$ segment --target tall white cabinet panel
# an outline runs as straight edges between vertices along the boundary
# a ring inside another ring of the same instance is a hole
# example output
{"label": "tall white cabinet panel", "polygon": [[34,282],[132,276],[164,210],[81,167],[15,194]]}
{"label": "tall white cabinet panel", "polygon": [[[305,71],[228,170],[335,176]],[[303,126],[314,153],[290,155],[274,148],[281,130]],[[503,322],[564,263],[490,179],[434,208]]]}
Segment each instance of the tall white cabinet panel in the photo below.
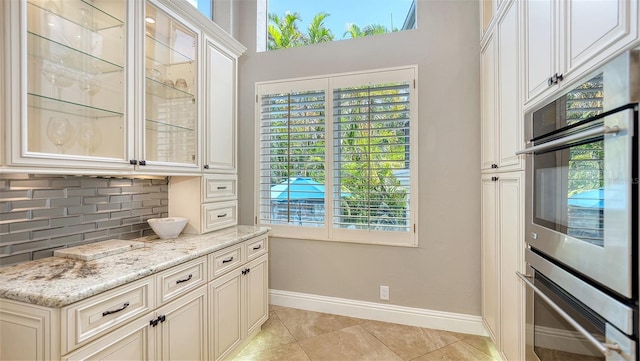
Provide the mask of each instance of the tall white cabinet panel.
{"label": "tall white cabinet panel", "polygon": [[495,52],[494,37],[491,33],[481,55],[481,132],[482,136],[481,161],[481,169],[491,169],[497,167],[496,152],[496,102],[495,91],[496,87],[495,80]]}
{"label": "tall white cabinet panel", "polygon": [[521,115],[519,77],[520,64],[519,39],[520,31],[519,24],[518,3],[514,2],[508,5],[508,9],[497,25],[497,39],[498,43],[497,60],[497,82],[496,91],[498,103],[497,152],[498,169],[503,170],[511,168],[518,169],[523,169],[522,158],[514,154],[521,149],[523,144],[523,120]]}
{"label": "tall white cabinet panel", "polygon": [[515,274],[516,271],[523,272],[524,229],[523,225],[524,215],[523,178],[521,172],[501,174],[497,182],[498,189],[497,193],[498,199],[498,237],[500,245],[500,270],[499,274],[500,296],[500,350],[508,360],[522,360],[524,353],[524,295],[525,287]]}
{"label": "tall white cabinet panel", "polygon": [[482,267],[481,271],[482,279],[482,313],[484,323],[492,339],[498,340],[499,322],[499,249],[496,214],[497,212],[497,194],[494,176],[484,175],[481,181],[481,200],[482,228],[481,235],[482,239],[481,246]]}
{"label": "tall white cabinet panel", "polygon": [[207,142],[205,146],[205,169],[213,171],[219,171],[236,172],[236,148],[236,57],[230,54],[210,39],[207,38],[205,47],[206,69],[206,77],[207,85],[206,89],[205,120]]}
{"label": "tall white cabinet panel", "polygon": [[503,12],[498,15],[498,23],[493,29],[493,33],[489,34],[481,56],[481,75],[482,127],[481,151],[482,169],[488,172],[518,170],[523,169],[522,159],[514,154],[523,146],[521,106],[519,82],[520,76],[520,43],[519,38],[520,32],[518,8],[519,2],[508,2],[503,8]]}
{"label": "tall white cabinet panel", "polygon": [[524,349],[524,286],[515,275],[515,271],[522,271],[524,246],[523,239],[524,202],[523,175],[522,171],[501,173],[497,175],[483,175],[482,180],[482,295],[483,304],[482,308],[484,323],[501,354],[508,360],[522,360]]}

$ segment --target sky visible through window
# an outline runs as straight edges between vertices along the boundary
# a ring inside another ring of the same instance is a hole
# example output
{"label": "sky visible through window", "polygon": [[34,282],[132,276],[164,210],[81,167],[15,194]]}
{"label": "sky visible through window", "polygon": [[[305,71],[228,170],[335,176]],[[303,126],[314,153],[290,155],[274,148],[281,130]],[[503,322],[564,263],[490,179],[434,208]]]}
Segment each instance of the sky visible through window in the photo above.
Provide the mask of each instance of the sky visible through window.
{"label": "sky visible through window", "polygon": [[292,13],[298,12],[302,20],[299,25],[300,30],[304,32],[315,15],[321,12],[325,12],[331,15],[324,20],[325,25],[334,34],[334,40],[347,39],[351,37],[345,34],[348,24],[352,23],[363,29],[367,25],[380,24],[390,30],[395,29],[401,30],[413,0],[295,0],[268,0],[268,12],[282,16],[288,11]]}

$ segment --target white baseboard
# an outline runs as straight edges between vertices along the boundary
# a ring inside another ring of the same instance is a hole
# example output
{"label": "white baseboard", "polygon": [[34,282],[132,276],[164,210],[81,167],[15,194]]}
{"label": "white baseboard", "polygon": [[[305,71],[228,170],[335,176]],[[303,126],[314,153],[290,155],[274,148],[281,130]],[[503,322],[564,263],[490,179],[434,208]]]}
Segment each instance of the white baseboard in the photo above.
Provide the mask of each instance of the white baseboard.
{"label": "white baseboard", "polygon": [[484,336],[488,335],[483,325],[481,316],[477,316],[392,305],[346,299],[270,289],[270,303],[275,305],[346,316],[434,329],[444,330],[454,332]]}

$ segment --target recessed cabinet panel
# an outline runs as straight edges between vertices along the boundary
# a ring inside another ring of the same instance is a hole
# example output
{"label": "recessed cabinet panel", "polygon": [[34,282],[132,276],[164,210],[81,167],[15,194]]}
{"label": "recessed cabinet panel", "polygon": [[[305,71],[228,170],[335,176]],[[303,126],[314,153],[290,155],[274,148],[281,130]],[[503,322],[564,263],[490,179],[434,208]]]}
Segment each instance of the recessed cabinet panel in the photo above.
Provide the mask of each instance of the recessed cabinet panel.
{"label": "recessed cabinet panel", "polygon": [[21,146],[21,156],[49,157],[61,159],[73,159],[78,157],[103,158],[122,161],[126,160],[126,148],[125,101],[126,93],[125,82],[126,6],[124,1],[113,1],[97,0],[91,2],[51,0],[28,0],[26,4],[26,58],[22,66],[26,67],[26,122],[22,129],[22,139],[27,142]]}
{"label": "recessed cabinet panel", "polygon": [[207,78],[205,122],[207,129],[207,140],[205,155],[205,163],[210,170],[234,171],[236,167],[236,123],[235,118],[236,86],[236,60],[211,41],[207,40],[206,45],[206,58]]}
{"label": "recessed cabinet panel", "polygon": [[189,28],[157,7],[147,2],[145,20],[145,119],[144,131],[145,153],[144,158],[146,162],[175,163],[194,165],[197,163],[198,134],[197,86],[197,34]]}

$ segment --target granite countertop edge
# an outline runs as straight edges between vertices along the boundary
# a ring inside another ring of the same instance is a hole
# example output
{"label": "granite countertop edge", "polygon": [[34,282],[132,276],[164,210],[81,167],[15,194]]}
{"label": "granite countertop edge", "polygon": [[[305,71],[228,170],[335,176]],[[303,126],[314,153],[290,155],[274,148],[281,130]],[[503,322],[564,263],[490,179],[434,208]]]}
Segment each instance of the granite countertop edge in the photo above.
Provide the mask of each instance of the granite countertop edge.
{"label": "granite countertop edge", "polygon": [[145,242],[145,247],[123,253],[89,261],[59,257],[50,257],[0,269],[0,301],[7,299],[48,307],[63,307],[101,293],[165,270],[175,266],[206,255],[269,232],[269,228],[253,226],[235,226],[217,231],[200,235],[182,235],[175,239],[167,240],[153,239],[157,237],[144,237],[134,240]]}

